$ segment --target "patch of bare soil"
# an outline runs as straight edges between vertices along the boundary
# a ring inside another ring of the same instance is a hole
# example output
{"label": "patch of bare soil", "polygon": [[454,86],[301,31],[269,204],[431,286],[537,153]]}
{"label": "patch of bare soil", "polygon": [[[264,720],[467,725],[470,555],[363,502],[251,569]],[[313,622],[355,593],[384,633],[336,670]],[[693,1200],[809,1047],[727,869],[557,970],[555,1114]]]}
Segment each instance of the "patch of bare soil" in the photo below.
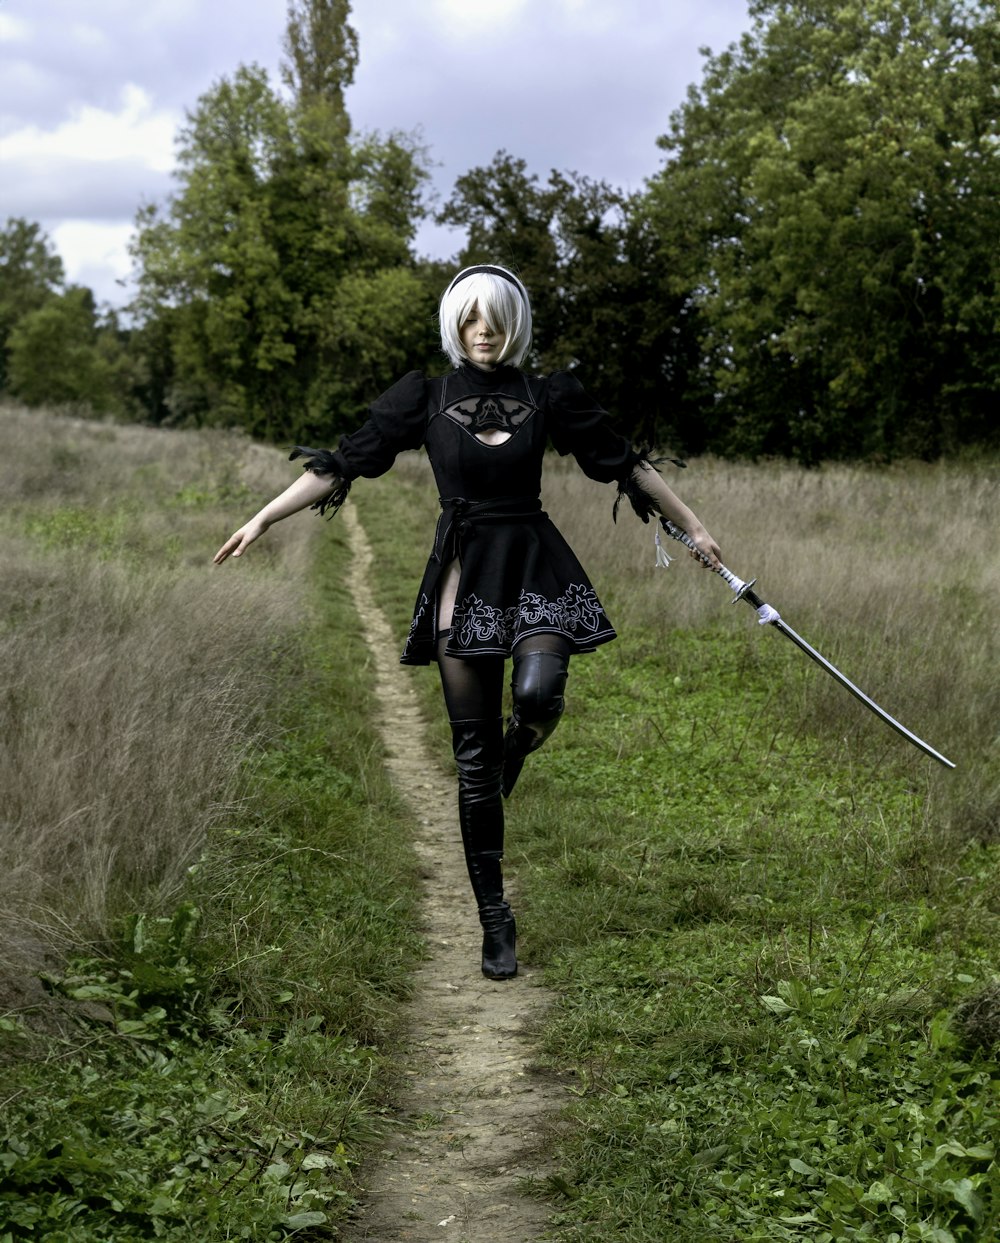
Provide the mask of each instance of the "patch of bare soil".
{"label": "patch of bare soil", "polygon": [[376,673],[381,725],[393,778],[411,806],[420,831],[415,846],[422,861],[425,884],[423,923],[430,957],[418,969],[407,1017],[411,1037],[410,1059],[399,1117],[384,1143],[380,1161],[367,1174],[362,1207],[348,1236],[353,1240],[467,1243],[524,1243],[541,1238],[549,1215],[546,1206],[521,1191],[525,1180],[542,1180],[548,1171],[546,1149],[565,1091],[556,1076],[532,1070],[536,1051],[533,1038],[550,999],[529,963],[519,962],[519,975],[512,981],[490,982],[480,972],[481,935],[461,848],[454,778],[442,773],[428,753],[421,714],[406,670],[399,665],[397,646],[368,584],[372,550],[351,504],[341,510],[354,554],[348,585],[365,628]]}
{"label": "patch of bare soil", "polygon": [[[47,971],[57,972],[62,964],[49,946],[24,928],[16,915],[5,912],[0,922],[0,1014],[8,1017],[18,1016],[28,1031],[62,1036],[71,1029],[74,1016],[81,1012],[81,1008],[47,991],[40,978],[40,973]],[[4,1047],[0,1056],[8,1056],[8,1050]]]}

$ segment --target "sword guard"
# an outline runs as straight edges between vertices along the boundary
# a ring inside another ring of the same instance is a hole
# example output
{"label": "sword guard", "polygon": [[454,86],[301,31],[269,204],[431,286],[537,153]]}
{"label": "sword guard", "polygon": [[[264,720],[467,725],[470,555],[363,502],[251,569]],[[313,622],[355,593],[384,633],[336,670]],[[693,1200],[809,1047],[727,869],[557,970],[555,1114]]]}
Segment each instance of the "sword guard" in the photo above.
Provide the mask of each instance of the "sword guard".
{"label": "sword guard", "polygon": [[756,582],[755,578],[744,583],[737,589],[731,602],[735,604],[744,598],[745,595],[752,589]]}

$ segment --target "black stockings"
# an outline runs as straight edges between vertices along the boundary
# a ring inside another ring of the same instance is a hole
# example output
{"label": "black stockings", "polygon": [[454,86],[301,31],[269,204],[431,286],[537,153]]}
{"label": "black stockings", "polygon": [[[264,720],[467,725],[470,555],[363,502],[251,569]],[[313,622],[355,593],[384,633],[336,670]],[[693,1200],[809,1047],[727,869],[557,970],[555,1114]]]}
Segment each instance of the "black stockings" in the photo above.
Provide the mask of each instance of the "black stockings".
{"label": "black stockings", "polygon": [[513,917],[503,895],[502,867],[504,824],[502,796],[510,794],[527,754],[541,746],[554,730],[563,710],[563,694],[568,670],[569,644],[559,635],[545,635],[523,641],[514,649],[511,685],[514,709],[504,738],[502,711],[504,657],[455,658],[445,654],[447,635],[439,639],[438,664],[453,737],[453,747],[458,773],[459,818],[470,879],[484,929],[483,972],[493,978],[505,978],[515,973]]}
{"label": "black stockings", "polygon": [[[570,650],[567,642],[561,635],[544,634],[522,641],[514,650],[511,683],[514,713],[522,723],[548,719],[557,722],[562,710],[562,697],[566,680]],[[448,715],[451,721],[499,718],[502,712],[504,658],[487,656],[464,659],[445,655],[447,633],[438,639],[438,662]],[[552,732],[553,724],[541,741]]]}

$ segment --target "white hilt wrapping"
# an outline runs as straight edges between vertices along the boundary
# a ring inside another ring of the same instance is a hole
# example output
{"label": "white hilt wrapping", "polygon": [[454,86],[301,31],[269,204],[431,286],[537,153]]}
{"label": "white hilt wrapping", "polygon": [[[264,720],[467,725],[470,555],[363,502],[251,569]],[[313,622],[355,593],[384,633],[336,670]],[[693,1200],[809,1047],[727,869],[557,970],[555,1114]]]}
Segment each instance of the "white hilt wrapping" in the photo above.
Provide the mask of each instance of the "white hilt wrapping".
{"label": "white hilt wrapping", "polygon": [[[734,604],[742,595],[752,584],[753,580],[749,584],[745,582],[723,565],[721,565],[716,571],[724,580],[734,593]],[[699,557],[705,564],[709,564],[705,558],[699,553]],[[692,541],[692,547],[695,547]]]}
{"label": "white hilt wrapping", "polygon": [[[683,544],[699,558],[707,563],[707,559],[687,532],[665,517],[660,517],[659,524],[670,536]],[[733,580],[740,582],[736,577],[723,567],[719,572],[725,577],[727,582]],[[656,542],[659,543],[658,533]]]}
{"label": "white hilt wrapping", "polygon": [[[756,579],[745,582],[725,566],[720,564],[718,568],[712,567],[723,579],[734,593],[733,604],[749,594],[752,604],[756,598],[752,590]],[[695,543],[688,533],[665,518],[661,518],[660,523],[669,534],[687,547],[706,565],[712,565]],[[762,625],[771,624],[781,620],[779,612],[763,601],[754,605],[758,616],[758,623]],[[657,545],[659,540],[657,533]]]}

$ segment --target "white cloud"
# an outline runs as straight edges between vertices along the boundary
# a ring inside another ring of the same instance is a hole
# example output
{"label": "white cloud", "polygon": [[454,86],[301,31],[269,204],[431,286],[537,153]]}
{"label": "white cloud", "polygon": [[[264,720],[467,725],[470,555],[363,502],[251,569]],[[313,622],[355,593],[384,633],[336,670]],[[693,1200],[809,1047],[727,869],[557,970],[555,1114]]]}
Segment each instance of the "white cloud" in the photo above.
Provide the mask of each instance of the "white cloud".
{"label": "white cloud", "polygon": [[84,21],[77,21],[70,27],[70,32],[74,45],[89,53],[96,49],[103,49],[108,47],[110,42],[105,31],[100,27]]}
{"label": "white cloud", "polygon": [[53,233],[53,238],[62,254],[71,280],[76,279],[74,273],[82,265],[100,263],[111,267],[115,276],[124,278],[129,273],[130,263],[127,253],[127,243],[133,228],[129,225],[72,221],[58,226]]}
{"label": "white cloud", "polygon": [[463,42],[470,40],[482,42],[484,49],[484,62],[489,56],[489,45],[505,27],[510,28],[528,7],[529,0],[503,0],[488,7],[465,0],[432,0],[430,19],[430,28],[434,30],[436,36]]}
{"label": "white cloud", "polygon": [[0,182],[0,219],[17,216],[49,223],[63,220],[120,221],[133,218],[140,204],[160,201],[171,192],[174,186],[168,173],[155,171],[137,157],[98,159],[23,155],[3,162],[3,178]]}
{"label": "white cloud", "polygon": [[[699,44],[725,45],[747,26],[746,0],[501,0],[486,10],[468,0],[352,0],[351,20],[359,35],[361,56],[355,84],[347,93],[348,108],[357,130],[418,130],[434,164],[434,182],[441,199],[447,199],[456,176],[488,162],[503,147],[544,180],[550,169],[572,170],[636,189],[663,159],[654,144],[688,85],[699,73]],[[70,0],[0,0],[0,223],[10,214],[39,222],[58,245],[72,280],[92,285],[99,298],[124,301],[125,245],[139,204],[163,201],[173,188],[174,137],[204,92],[239,64],[263,64],[276,81],[287,4],[276,0]],[[434,254],[452,254],[461,237],[427,222],[417,245]]]}
{"label": "white cloud", "polygon": [[6,43],[27,42],[29,38],[29,27],[23,20],[4,13],[0,13],[0,43]]}
{"label": "white cloud", "polygon": [[129,240],[133,230],[130,224],[99,223],[84,221],[68,221],[59,225],[52,231],[51,238],[63,261],[68,282],[87,286],[92,289],[98,302],[110,302],[121,305],[127,295],[127,290],[120,282],[127,282],[131,269],[131,261],[127,251]]}
{"label": "white cloud", "polygon": [[0,138],[0,160],[7,161],[29,158],[34,162],[50,160],[55,164],[64,159],[104,161],[123,159],[139,159],[154,172],[170,171],[174,164],[173,140],[182,116],[171,111],[154,109],[150,95],[139,86],[128,82],[121,88],[119,108],[113,111],[89,105],[75,106],[65,121],[50,130],[28,125]]}

